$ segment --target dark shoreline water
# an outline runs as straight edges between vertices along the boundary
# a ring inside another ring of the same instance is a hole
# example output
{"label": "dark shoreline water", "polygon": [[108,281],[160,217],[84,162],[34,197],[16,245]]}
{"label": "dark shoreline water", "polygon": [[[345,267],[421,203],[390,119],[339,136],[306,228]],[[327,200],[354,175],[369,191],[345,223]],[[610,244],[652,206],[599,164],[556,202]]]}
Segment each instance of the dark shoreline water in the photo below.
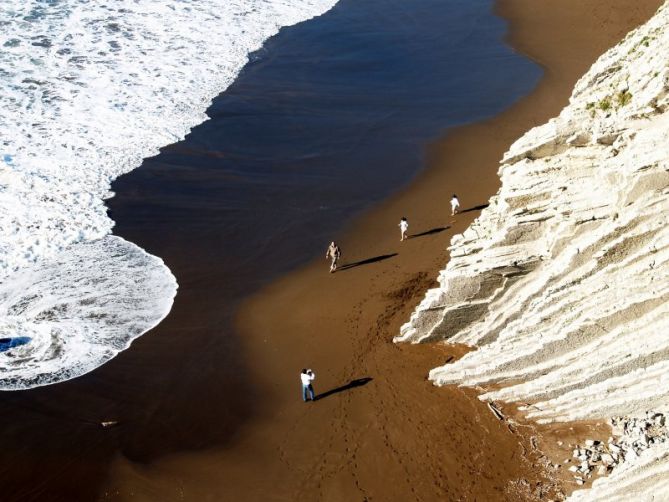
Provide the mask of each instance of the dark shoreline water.
{"label": "dark shoreline water", "polygon": [[[540,69],[504,45],[505,22],[491,14],[492,1],[418,0],[412,2],[381,0],[343,0],[327,15],[281,31],[256,54],[232,86],[214,101],[208,112],[211,120],[194,129],[186,140],[170,146],[112,185],[117,196],[109,201],[116,233],[164,259],[181,285],[171,316],[111,362],[83,378],[46,388],[3,395],[2,464],[8,480],[4,491],[8,499],[88,500],[94,498],[114,454],[143,464],[170,453],[223,445],[232,438],[239,424],[258,411],[264,392],[248,384],[248,361],[232,328],[234,310],[241,300],[271,280],[325,251],[325,246],[353,217],[407,184],[422,167],[426,145],[451,127],[493,116],[530,91],[539,79]],[[102,420],[119,420],[120,426],[105,430],[96,425]],[[392,231],[397,222],[387,222]]]}
{"label": "dark shoreline water", "polygon": [[324,16],[285,30],[265,43],[226,92],[216,98],[206,113],[212,118],[194,129],[184,141],[164,148],[159,156],[146,160],[142,167],[114,182],[115,198],[110,201],[111,216],[118,222],[114,232],[169,260],[173,244],[189,253],[205,247],[215,251],[199,258],[198,268],[225,266],[232,273],[229,280],[257,286],[320,253],[332,237],[356,215],[407,184],[424,166],[425,146],[449,128],[494,116],[535,87],[541,73],[538,67],[502,44],[506,23],[490,13],[493,1],[431,0],[404,2],[343,0]]}

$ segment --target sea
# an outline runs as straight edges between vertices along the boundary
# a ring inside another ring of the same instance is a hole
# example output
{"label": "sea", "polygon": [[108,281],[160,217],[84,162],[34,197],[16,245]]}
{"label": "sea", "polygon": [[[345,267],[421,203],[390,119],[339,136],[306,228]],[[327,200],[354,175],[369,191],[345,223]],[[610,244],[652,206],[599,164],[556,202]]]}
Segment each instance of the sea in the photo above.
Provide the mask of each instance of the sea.
{"label": "sea", "polygon": [[334,5],[335,0],[273,0],[175,1],[3,0],[0,6],[0,337],[9,349],[0,351],[0,390],[12,390],[47,385],[80,376],[105,363],[168,315],[178,282],[160,258],[113,234],[114,221],[108,217],[105,201],[113,196],[109,184],[121,174],[136,168],[162,146],[179,141],[196,125],[208,119],[205,113],[212,99],[229,87],[254,52],[281,29],[323,14]]}
{"label": "sea", "polygon": [[[19,390],[58,383],[87,374],[128,349],[133,341],[159,324],[183,298],[205,298],[201,305],[234,305],[266,283],[317,256],[365,210],[407,185],[425,166],[426,148],[453,128],[497,114],[533,89],[541,75],[540,68],[505,45],[506,23],[493,13],[493,0],[213,0],[183,1],[1,0],[0,5],[0,390]],[[157,331],[155,353],[189,350],[171,343]],[[208,324],[204,311],[186,314],[194,332]],[[216,336],[232,338],[231,315],[225,315]],[[235,345],[224,344],[226,354],[218,364],[233,364]],[[208,346],[196,336],[191,347]]]}

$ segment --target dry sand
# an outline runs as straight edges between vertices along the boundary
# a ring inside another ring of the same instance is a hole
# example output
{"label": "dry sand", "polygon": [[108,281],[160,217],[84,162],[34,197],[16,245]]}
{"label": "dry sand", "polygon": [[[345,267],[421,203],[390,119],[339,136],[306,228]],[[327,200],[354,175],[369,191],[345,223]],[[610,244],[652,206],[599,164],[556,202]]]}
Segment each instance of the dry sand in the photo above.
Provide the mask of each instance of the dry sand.
{"label": "dry sand", "polygon": [[[433,387],[425,378],[429,369],[465,352],[463,347],[427,346],[397,346],[390,342],[447,260],[446,248],[452,236],[463,231],[498,187],[497,166],[504,150],[524,131],[547,120],[564,106],[575,82],[601,53],[650,16],[661,3],[657,0],[630,2],[623,0],[500,0],[497,11],[511,22],[510,44],[545,67],[545,76],[532,94],[491,120],[454,130],[430,149],[428,168],[407,189],[360,218],[349,233],[336,237],[343,249],[342,270],[331,275],[323,257],[271,285],[244,305],[237,321],[254,376],[260,414],[246,422],[233,442],[224,449],[175,454],[144,466],[119,457],[114,463],[102,498],[117,500],[441,500],[520,500],[555,491],[529,438],[538,431],[523,427],[514,430],[496,418],[471,390]],[[304,404],[300,397],[299,370],[308,365],[317,373],[315,387],[322,399]],[[402,215],[409,217],[411,239],[400,244],[398,224]],[[458,193],[464,213],[451,218],[448,201],[452,193]]]}

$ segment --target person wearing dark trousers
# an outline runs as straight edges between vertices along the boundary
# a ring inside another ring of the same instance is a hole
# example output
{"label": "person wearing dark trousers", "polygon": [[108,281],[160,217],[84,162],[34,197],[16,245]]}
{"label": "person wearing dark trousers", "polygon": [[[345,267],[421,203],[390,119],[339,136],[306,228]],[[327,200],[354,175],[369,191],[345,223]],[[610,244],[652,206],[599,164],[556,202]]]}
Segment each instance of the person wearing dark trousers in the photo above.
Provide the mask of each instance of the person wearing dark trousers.
{"label": "person wearing dark trousers", "polygon": [[315,374],[313,373],[311,369],[303,369],[300,375],[302,386],[302,393],[303,401],[305,402],[309,401],[307,395],[309,394],[311,401],[315,400],[313,385],[312,383],[315,378]]}

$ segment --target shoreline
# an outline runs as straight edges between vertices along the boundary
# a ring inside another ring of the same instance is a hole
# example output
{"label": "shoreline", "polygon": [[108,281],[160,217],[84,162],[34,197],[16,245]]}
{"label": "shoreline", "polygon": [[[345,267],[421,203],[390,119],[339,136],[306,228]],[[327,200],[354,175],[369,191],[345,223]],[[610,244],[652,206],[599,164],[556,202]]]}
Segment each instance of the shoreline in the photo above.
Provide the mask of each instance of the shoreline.
{"label": "shoreline", "polygon": [[[114,458],[128,461],[131,477],[138,474],[146,484],[147,499],[160,478],[153,471],[163,460],[187,452],[220,451],[239,439],[243,425],[252,422],[264,405],[274,403],[264,388],[254,385],[250,377],[253,364],[233,327],[232,313],[241,301],[284,272],[305,264],[334,232],[352,221],[352,217],[407,183],[420,166],[426,143],[450,126],[491,115],[533,88],[541,70],[501,43],[506,23],[489,14],[493,2],[449,4],[438,0],[422,0],[416,4],[342,0],[328,14],[282,31],[270,38],[228,89],[214,100],[207,112],[210,118],[180,142],[164,147],[157,156],[145,159],[141,167],[113,182],[114,197],[107,201],[117,234],[161,258],[179,280],[179,293],[166,320],[98,370],[59,385],[4,394],[3,431],[7,499],[20,499],[40,495],[51,500],[89,499],[129,496],[137,492],[130,480],[115,488]],[[196,477],[174,474],[184,482],[163,497],[192,492]],[[213,474],[201,484],[212,486]]]}
{"label": "shoreline", "polygon": [[[508,39],[516,49],[542,65],[546,71],[537,88],[506,111],[486,121],[454,129],[428,149],[428,166],[410,185],[357,219],[351,230],[338,240],[344,251],[342,265],[384,257],[331,275],[321,258],[275,281],[243,305],[238,321],[243,349],[252,363],[254,387],[263,390],[258,416],[246,421],[227,449],[168,456],[141,470],[123,458],[115,461],[107,487],[150,498],[178,492],[174,472],[189,480],[189,497],[210,495],[264,497],[271,492],[275,500],[302,497],[339,500],[374,496],[388,501],[412,498],[451,497],[499,499],[512,496],[532,498],[536,487],[549,495],[555,488],[542,470],[538,452],[531,451],[529,439],[506,429],[476,397],[474,390],[435,387],[424,379],[429,369],[463,353],[463,347],[393,345],[392,339],[445,263],[449,238],[464,230],[498,187],[497,164],[503,152],[523,132],[557,114],[567,100],[573,85],[599,55],[652,14],[660,2],[644,1],[632,8],[621,1],[560,2],[538,7],[530,0],[499,0],[495,11],[510,22]],[[317,393],[329,393],[327,399],[302,406],[296,374],[304,364],[315,368]],[[409,217],[411,240],[400,244],[396,225],[402,215]],[[448,218],[448,198],[458,192],[464,212],[456,218]],[[225,486],[215,485],[202,471],[225,473]],[[591,21],[602,11],[610,16],[594,26]]]}
{"label": "shoreline", "polygon": [[[128,346],[130,341],[160,324],[175,294],[174,278],[157,257],[142,256],[133,245],[111,235],[115,222],[109,217],[107,200],[114,197],[109,185],[139,167],[167,144],[182,140],[192,129],[208,119],[206,112],[212,100],[228,88],[253,54],[282,29],[327,13],[337,0],[311,0],[287,3],[269,0],[250,12],[242,3],[221,7],[219,2],[199,2],[197,10],[182,4],[137,8],[60,3],[35,10],[30,5],[18,3],[15,9],[3,10],[4,31],[15,35],[4,44],[0,120],[3,127],[2,186],[1,196],[3,244],[0,249],[0,296],[10,299],[3,304],[7,337],[20,332],[25,343],[8,357],[0,359],[0,389],[15,391],[66,381],[95,370]],[[149,295],[138,283],[137,270],[144,267],[143,285],[151,283]],[[29,42],[48,32],[49,42],[35,46]],[[35,102],[42,102],[39,120],[31,115]],[[36,293],[23,292],[24,282],[39,286]],[[128,318],[109,322],[112,313],[122,311]],[[123,282],[110,302],[109,291]],[[110,21],[119,18],[126,29]],[[189,30],[190,24],[200,27],[200,31]],[[82,276],[72,278],[71,268]],[[89,291],[82,283],[94,285]],[[97,87],[103,81],[104,93]]]}

